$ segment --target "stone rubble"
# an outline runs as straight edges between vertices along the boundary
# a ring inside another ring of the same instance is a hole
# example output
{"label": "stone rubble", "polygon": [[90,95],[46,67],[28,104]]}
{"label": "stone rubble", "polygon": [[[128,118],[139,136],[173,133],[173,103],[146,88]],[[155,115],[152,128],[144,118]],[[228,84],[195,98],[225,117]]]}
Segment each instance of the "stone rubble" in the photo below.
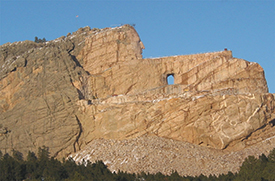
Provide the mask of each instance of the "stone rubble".
{"label": "stone rubble", "polygon": [[148,173],[155,173],[160,172],[168,175],[176,170],[180,175],[189,176],[199,176],[201,173],[207,176],[212,175],[226,174],[230,171],[231,172],[236,173],[246,157],[253,155],[257,157],[262,154],[268,155],[271,150],[275,148],[275,128],[269,127],[266,131],[268,134],[273,136],[257,142],[256,144],[252,144],[246,139],[246,148],[239,150],[222,150],[204,147],[185,142],[162,138],[152,135],[148,135],[127,140],[99,139],[92,140],[85,148],[69,156],[73,158],[76,162],[83,163],[88,160],[92,162],[92,163],[98,160],[102,160],[112,172],[125,171],[129,173],[139,173],[143,172]]}

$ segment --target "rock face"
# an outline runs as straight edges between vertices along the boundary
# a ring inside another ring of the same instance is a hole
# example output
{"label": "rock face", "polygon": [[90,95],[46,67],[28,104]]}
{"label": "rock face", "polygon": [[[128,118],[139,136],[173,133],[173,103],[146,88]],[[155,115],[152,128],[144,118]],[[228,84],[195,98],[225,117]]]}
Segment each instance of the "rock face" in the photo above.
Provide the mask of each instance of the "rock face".
{"label": "rock face", "polygon": [[[50,146],[52,154],[57,155],[75,151],[81,130],[81,124],[77,118],[75,102],[79,100],[79,95],[76,88],[72,84],[73,80],[78,80],[80,76],[87,74],[79,65],[75,57],[74,53],[78,54],[79,49],[81,45],[76,49],[75,46],[82,35],[78,32],[79,39],[75,39],[72,35],[66,38],[62,38],[43,44],[38,44],[30,41],[1,45],[1,57],[0,64],[1,68],[0,77],[0,88],[1,92],[0,97],[0,126],[4,129],[8,130],[5,134],[1,134],[0,140],[0,147],[3,152],[9,152],[13,149],[20,150],[25,156],[28,150],[35,151],[43,145]],[[61,152],[66,149],[66,152]]]}
{"label": "rock face", "polygon": [[[13,148],[26,154],[28,150],[35,151],[43,145],[50,147],[51,154],[58,157],[67,156],[80,150],[85,150],[85,146],[94,140],[103,138],[118,140],[133,139],[144,136],[155,136],[220,149],[241,149],[245,147],[244,141],[252,134],[273,123],[275,118],[275,109],[274,94],[269,93],[263,70],[259,64],[246,61],[242,59],[234,58],[231,51],[224,51],[208,53],[148,59],[142,59],[142,50],[144,46],[134,28],[128,25],[119,27],[100,29],[81,28],[76,32],[46,43],[36,43],[28,41],[1,45],[0,60],[0,149],[5,152],[10,152]],[[174,76],[174,85],[168,85],[167,77]]]}

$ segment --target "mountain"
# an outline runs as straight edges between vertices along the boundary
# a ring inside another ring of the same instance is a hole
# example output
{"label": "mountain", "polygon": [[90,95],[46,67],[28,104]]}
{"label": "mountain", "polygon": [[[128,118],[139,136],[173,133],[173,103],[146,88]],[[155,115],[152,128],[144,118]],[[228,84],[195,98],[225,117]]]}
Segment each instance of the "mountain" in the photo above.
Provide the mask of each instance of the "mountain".
{"label": "mountain", "polygon": [[[146,170],[152,172],[160,171],[167,174],[173,169],[180,170],[180,165],[187,161],[181,160],[187,151],[191,154],[190,161],[197,160],[197,164],[202,168],[195,172],[182,171],[178,173],[196,175],[208,170],[205,174],[235,171],[246,154],[258,154],[267,152],[275,146],[272,141],[275,134],[273,127],[275,120],[275,109],[274,94],[268,93],[268,88],[262,67],[258,64],[241,59],[235,58],[230,50],[198,54],[144,59],[142,55],[143,44],[136,30],[131,25],[124,25],[119,27],[99,29],[81,28],[75,32],[51,41],[39,43],[29,41],[10,43],[0,46],[0,148],[3,153],[9,153],[14,149],[19,151],[26,155],[28,151],[35,151],[44,145],[50,148],[51,155],[60,158],[70,156],[79,161],[86,160],[103,160],[114,170],[123,170],[132,172]],[[224,169],[219,172],[217,162],[207,157],[220,155],[221,160],[230,160],[225,155],[242,155],[237,163],[233,158],[228,164],[224,161],[219,162]],[[252,149],[253,145],[260,145],[267,141],[271,142],[268,147],[265,143],[262,149]],[[153,162],[170,159],[170,164]],[[174,79],[173,84],[168,84],[168,76]],[[148,164],[144,164],[147,158]],[[212,163],[213,168],[209,169]],[[143,145],[144,150],[140,149]]]}

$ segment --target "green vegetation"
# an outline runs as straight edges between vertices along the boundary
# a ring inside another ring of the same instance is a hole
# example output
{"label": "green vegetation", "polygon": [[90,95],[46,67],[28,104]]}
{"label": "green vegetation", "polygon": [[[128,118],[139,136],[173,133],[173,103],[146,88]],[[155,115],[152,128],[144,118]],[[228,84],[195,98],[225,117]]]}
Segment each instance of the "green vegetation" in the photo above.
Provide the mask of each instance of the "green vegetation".
{"label": "green vegetation", "polygon": [[267,157],[263,154],[258,159],[252,156],[246,158],[241,167],[239,172],[235,174],[232,173],[224,174],[217,176],[210,175],[209,177],[202,175],[195,177],[189,177],[191,176],[184,177],[180,176],[176,171],[168,176],[161,173],[151,174],[145,173],[143,172],[139,174],[131,174],[124,172],[118,171],[118,173],[112,173],[102,161],[98,161],[92,164],[89,161],[84,164],[77,164],[70,158],[61,162],[54,158],[49,156],[50,155],[48,147],[43,147],[38,149],[38,157],[34,153],[29,151],[26,160],[23,159],[23,155],[19,152],[14,150],[11,157],[8,153],[3,155],[0,150],[0,181],[19,181],[23,180],[42,181],[82,181],[86,180],[93,181],[242,181],[246,180],[253,181],[264,181],[275,180],[275,162],[275,149],[273,149]]}
{"label": "green vegetation", "polygon": [[34,42],[37,43],[42,43],[46,42],[46,39],[45,38],[41,39],[37,37],[36,36]]}

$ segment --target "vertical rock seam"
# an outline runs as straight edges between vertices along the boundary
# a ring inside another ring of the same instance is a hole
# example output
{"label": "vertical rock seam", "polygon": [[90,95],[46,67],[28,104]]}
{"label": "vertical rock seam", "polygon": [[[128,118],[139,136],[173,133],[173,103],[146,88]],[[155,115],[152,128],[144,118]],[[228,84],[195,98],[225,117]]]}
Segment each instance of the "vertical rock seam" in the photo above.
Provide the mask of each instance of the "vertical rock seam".
{"label": "vertical rock seam", "polygon": [[[73,142],[74,152],[75,152],[79,150],[80,150],[79,139],[81,136],[83,129],[82,130],[82,125],[77,116],[75,115],[76,120],[78,125],[79,125],[79,132],[76,137],[74,144]],[[77,144],[78,148],[77,150],[76,146]]]}

